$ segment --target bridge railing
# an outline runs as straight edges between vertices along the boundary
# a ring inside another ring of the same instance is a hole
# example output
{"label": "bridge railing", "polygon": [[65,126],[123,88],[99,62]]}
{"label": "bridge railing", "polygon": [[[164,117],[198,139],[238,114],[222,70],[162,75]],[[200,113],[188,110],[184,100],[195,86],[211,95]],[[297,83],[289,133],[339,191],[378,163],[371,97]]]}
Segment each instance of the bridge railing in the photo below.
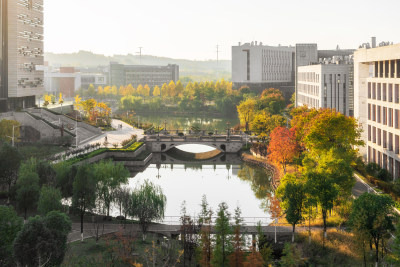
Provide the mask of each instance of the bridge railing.
{"label": "bridge railing", "polygon": [[[243,221],[242,224],[246,225],[247,226],[257,226],[259,222],[262,226],[267,226],[274,222],[273,221],[270,217],[242,217]],[[181,225],[181,216],[165,216],[163,220],[158,222],[160,223],[168,225]],[[198,216],[191,216],[191,219],[196,223],[198,222],[199,218]],[[214,216],[213,215],[211,225],[215,225],[215,222],[218,217]],[[232,217],[230,223],[234,225],[234,220]]]}

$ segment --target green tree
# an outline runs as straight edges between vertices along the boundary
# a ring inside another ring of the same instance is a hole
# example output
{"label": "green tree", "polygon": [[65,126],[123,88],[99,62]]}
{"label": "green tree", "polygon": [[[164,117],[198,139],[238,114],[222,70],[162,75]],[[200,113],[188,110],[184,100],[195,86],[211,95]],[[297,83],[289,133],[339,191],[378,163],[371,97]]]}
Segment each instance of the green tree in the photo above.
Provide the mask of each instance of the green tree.
{"label": "green tree", "polygon": [[32,217],[29,220],[18,234],[14,242],[14,254],[19,265],[24,266],[59,266],[63,261],[66,249],[67,236],[71,229],[71,222],[65,214],[54,211],[49,213],[46,217],[42,218],[40,216]]}
{"label": "green tree", "polygon": [[18,233],[22,228],[23,224],[23,220],[19,217],[15,211],[11,206],[7,207],[7,206],[0,205],[0,266],[10,267],[15,266],[13,255],[13,242]]}
{"label": "green tree", "polygon": [[262,230],[262,227],[261,222],[258,222],[257,225],[257,230],[258,244],[259,252],[261,255],[264,265],[265,266],[269,266],[273,261],[273,254],[272,256],[273,250],[269,244],[265,235]]}
{"label": "green tree", "polygon": [[51,231],[53,235],[53,239],[54,239],[57,245],[57,250],[53,251],[52,258],[49,265],[54,265],[58,266],[58,265],[62,264],[67,248],[67,241],[68,235],[72,229],[72,223],[69,217],[64,213],[57,211],[51,211],[42,219],[47,229]]}
{"label": "green tree", "polygon": [[204,267],[211,267],[212,245],[212,237],[211,233],[212,215],[213,213],[207,202],[206,195],[202,195],[201,209],[200,213],[198,223],[200,227],[200,237],[198,249],[198,256],[200,265]]}
{"label": "green tree", "polygon": [[8,144],[4,143],[0,145],[0,183],[7,186],[8,191],[8,203],[10,198],[10,192],[11,188],[14,184],[17,178],[17,174],[19,169],[22,158],[21,154],[19,153],[17,149]]}
{"label": "green tree", "polygon": [[106,213],[108,217],[111,204],[114,200],[114,191],[122,185],[128,183],[128,178],[130,174],[128,170],[124,167],[122,163],[115,163],[110,160],[108,161],[101,161],[94,166],[95,175],[97,182],[97,188],[98,198],[103,203]]}
{"label": "green tree", "polygon": [[143,241],[145,241],[148,227],[151,222],[155,220],[160,220],[164,218],[164,214],[166,205],[166,197],[163,193],[162,188],[146,180],[141,186],[132,192],[131,199],[131,206],[130,215],[139,219],[139,223],[142,229],[143,237]]}
{"label": "green tree", "polygon": [[231,237],[232,231],[229,221],[230,221],[231,216],[228,210],[228,206],[225,202],[221,202],[219,206],[217,213],[217,217],[215,223],[215,244],[213,252],[212,260],[211,262],[213,266],[219,266],[223,267],[225,266],[229,266],[228,261],[228,256],[232,251]]}
{"label": "green tree", "polygon": [[78,212],[80,217],[81,227],[81,241],[83,241],[83,222],[84,216],[87,211],[91,211],[95,206],[96,194],[96,181],[94,178],[94,172],[92,167],[88,165],[81,165],[78,170],[73,183],[73,188],[72,205]]}
{"label": "green tree", "polygon": [[43,186],[40,191],[40,195],[38,203],[38,212],[43,215],[46,215],[48,212],[53,211],[62,211],[63,207],[62,206],[61,200],[62,198],[60,190],[53,187],[47,186]]}
{"label": "green tree", "polygon": [[261,138],[262,140],[269,139],[271,133],[275,128],[285,126],[286,122],[286,118],[280,115],[272,115],[272,116],[265,112],[261,112],[256,115],[255,115],[253,120],[251,122],[251,130]]}
{"label": "green tree", "polygon": [[366,233],[373,242],[375,247],[375,263],[377,267],[379,263],[379,245],[385,239],[390,237],[390,231],[394,230],[393,219],[393,207],[394,203],[390,196],[384,195],[377,195],[368,193],[364,193],[353,202],[352,209],[349,222],[352,228],[355,233],[364,234]]}
{"label": "green tree", "polygon": [[283,256],[281,257],[280,266],[285,267],[296,267],[301,266],[302,262],[301,257],[301,252],[297,247],[295,244],[285,243],[283,252]]}
{"label": "green tree", "polygon": [[19,132],[20,123],[17,121],[13,120],[9,120],[3,119],[4,120],[0,120],[0,140],[8,141],[12,141],[13,136],[14,138],[14,142],[17,142],[20,136],[20,130]]}
{"label": "green tree", "polygon": [[327,235],[327,223],[326,225],[327,215],[328,211],[333,208],[334,202],[337,198],[339,193],[339,186],[335,182],[334,177],[325,172],[325,173],[310,172],[306,174],[307,179],[306,184],[306,190],[310,195],[314,197],[317,202],[321,207],[322,216],[323,220],[324,227],[323,229],[325,238]]}
{"label": "green tree", "polygon": [[277,190],[277,196],[282,200],[281,205],[285,212],[286,219],[292,226],[292,243],[294,242],[295,226],[303,220],[303,215],[304,203],[306,199],[305,186],[303,182],[292,174],[287,174],[282,180],[280,185]]}
{"label": "green tree", "polygon": [[39,179],[38,174],[31,172],[21,174],[17,182],[17,193],[16,197],[17,199],[18,207],[24,211],[24,219],[27,220],[27,210],[31,208],[36,208],[37,203],[39,196],[39,189],[40,191],[39,183]]}
{"label": "green tree", "polygon": [[73,193],[73,184],[78,168],[75,166],[71,166],[69,163],[65,162],[60,162],[54,166],[56,174],[55,182],[56,188],[60,189],[61,193],[64,198],[72,197]]}

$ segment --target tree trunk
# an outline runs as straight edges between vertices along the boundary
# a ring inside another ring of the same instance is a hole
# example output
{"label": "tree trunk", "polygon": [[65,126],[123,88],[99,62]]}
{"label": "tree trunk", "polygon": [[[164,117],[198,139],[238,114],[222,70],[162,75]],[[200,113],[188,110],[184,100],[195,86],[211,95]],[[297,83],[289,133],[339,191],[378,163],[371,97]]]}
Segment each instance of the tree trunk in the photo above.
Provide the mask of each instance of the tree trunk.
{"label": "tree trunk", "polygon": [[81,212],[80,221],[81,219],[81,242],[83,242],[83,226],[84,212]]}
{"label": "tree trunk", "polygon": [[24,219],[26,222],[27,218],[27,208],[24,208]]}
{"label": "tree trunk", "polygon": [[379,258],[379,240],[375,241],[375,251],[376,249],[375,258],[375,265],[376,267],[378,266]]}
{"label": "tree trunk", "polygon": [[327,212],[325,209],[322,209],[323,221],[323,227],[324,237],[327,237],[327,228],[326,224]]}
{"label": "tree trunk", "polygon": [[292,243],[294,243],[295,231],[295,224],[293,224],[292,227],[293,227],[292,236]]}

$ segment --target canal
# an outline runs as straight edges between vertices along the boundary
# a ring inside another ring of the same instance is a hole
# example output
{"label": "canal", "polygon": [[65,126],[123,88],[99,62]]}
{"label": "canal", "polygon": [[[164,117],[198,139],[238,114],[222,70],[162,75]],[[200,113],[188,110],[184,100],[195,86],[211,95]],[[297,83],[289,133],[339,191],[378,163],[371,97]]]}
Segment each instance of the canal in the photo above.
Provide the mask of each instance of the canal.
{"label": "canal", "polygon": [[[203,194],[207,196],[207,200],[215,215],[218,207],[218,203],[225,202],[228,204],[230,213],[234,215],[234,209],[238,206],[241,208],[243,217],[252,218],[263,218],[263,223],[266,223],[265,218],[270,215],[265,209],[266,199],[266,195],[273,192],[273,188],[271,185],[272,174],[268,170],[242,162],[239,155],[227,155],[216,160],[211,159],[200,162],[192,161],[184,162],[181,158],[177,160],[167,154],[160,156],[155,156],[154,159],[146,169],[138,173],[133,177],[129,179],[129,187],[132,189],[139,186],[146,180],[150,181],[160,186],[167,198],[167,205],[165,214],[166,220],[179,217],[183,201],[186,201],[186,210],[190,215],[195,216],[200,213],[200,205]],[[182,151],[199,153],[213,150],[209,147],[200,145],[187,145],[178,147]]]}

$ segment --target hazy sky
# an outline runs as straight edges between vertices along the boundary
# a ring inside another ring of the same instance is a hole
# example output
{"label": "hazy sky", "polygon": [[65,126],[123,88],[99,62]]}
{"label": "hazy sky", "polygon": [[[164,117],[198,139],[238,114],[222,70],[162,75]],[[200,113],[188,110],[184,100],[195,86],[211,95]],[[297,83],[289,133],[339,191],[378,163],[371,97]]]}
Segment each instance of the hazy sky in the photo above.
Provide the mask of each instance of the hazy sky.
{"label": "hazy sky", "polygon": [[216,44],[220,45],[220,58],[231,59],[231,46],[241,42],[260,41],[268,45],[287,45],[304,42],[318,43],[320,49],[335,48],[338,43],[341,48],[357,48],[361,43],[369,41],[371,36],[377,36],[378,42],[385,41],[400,42],[399,16],[400,0],[284,0],[280,1],[262,0],[106,0],[45,0],[45,52],[74,52],[85,50],[108,55],[119,54],[135,54],[142,45],[144,54],[150,55],[202,60],[216,58]]}

